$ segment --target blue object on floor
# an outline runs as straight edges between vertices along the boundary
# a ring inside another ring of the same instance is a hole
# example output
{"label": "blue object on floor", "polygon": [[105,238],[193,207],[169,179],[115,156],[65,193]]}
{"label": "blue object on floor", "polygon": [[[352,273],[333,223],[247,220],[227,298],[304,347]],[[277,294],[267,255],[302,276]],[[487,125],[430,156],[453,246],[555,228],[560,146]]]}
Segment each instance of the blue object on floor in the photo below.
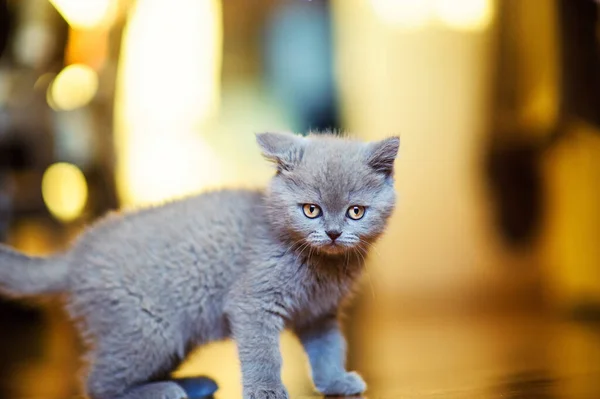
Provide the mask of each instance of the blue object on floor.
{"label": "blue object on floor", "polygon": [[182,387],[186,392],[189,398],[190,399],[200,399],[212,397],[218,389],[218,385],[215,381],[207,377],[191,377],[187,378],[174,379],[172,380]]}

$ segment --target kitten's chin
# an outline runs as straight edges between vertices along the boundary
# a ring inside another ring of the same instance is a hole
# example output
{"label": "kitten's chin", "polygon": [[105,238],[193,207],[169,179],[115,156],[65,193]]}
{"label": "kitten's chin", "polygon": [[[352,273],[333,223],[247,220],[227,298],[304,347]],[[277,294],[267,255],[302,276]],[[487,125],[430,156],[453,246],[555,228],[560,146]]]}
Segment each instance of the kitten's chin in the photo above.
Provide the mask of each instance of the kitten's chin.
{"label": "kitten's chin", "polygon": [[328,255],[342,255],[346,253],[351,250],[351,248],[347,246],[333,243],[335,244],[329,244],[321,245],[317,246],[317,249],[321,252]]}

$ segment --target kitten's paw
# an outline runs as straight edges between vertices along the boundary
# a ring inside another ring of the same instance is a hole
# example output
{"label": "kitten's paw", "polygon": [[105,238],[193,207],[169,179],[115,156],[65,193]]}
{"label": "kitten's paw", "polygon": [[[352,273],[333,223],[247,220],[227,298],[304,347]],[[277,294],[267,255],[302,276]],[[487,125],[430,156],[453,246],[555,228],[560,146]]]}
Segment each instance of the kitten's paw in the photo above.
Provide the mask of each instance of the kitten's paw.
{"label": "kitten's paw", "polygon": [[363,379],[355,372],[347,372],[334,379],[323,384],[319,383],[316,387],[319,392],[328,396],[349,396],[361,394],[366,391],[367,386]]}
{"label": "kitten's paw", "polygon": [[244,389],[244,399],[288,399],[289,397],[286,388],[282,386],[270,387],[264,387],[248,388]]}

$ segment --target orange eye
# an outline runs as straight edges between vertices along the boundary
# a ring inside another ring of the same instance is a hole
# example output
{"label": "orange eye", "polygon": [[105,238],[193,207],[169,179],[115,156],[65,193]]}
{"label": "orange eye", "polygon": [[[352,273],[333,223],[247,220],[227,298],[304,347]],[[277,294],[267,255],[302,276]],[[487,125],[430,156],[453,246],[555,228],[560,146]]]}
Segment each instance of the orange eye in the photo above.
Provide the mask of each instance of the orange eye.
{"label": "orange eye", "polygon": [[350,207],[347,212],[347,216],[352,219],[354,220],[358,220],[362,218],[364,216],[365,212],[365,207],[356,205]]}
{"label": "orange eye", "polygon": [[313,219],[319,217],[321,214],[321,209],[318,205],[312,204],[304,204],[303,207],[303,211],[306,217]]}

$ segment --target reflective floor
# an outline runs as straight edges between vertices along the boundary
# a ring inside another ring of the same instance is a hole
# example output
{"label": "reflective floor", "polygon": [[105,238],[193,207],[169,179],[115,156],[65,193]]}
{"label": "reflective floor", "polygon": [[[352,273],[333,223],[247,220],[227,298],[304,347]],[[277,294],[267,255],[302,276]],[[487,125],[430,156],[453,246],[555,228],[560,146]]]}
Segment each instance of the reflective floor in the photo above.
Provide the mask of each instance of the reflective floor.
{"label": "reflective floor", "polygon": [[[362,374],[370,385],[366,398],[523,399],[600,399],[600,327],[589,324],[561,321],[538,315],[489,315],[454,316],[443,313],[426,316],[399,317],[392,311],[381,308],[369,308],[357,311],[348,327],[351,355],[349,361]],[[0,397],[13,399],[26,398],[59,399],[81,397],[78,388],[79,347],[72,330],[55,304],[47,303],[30,308],[2,302],[0,309]],[[208,374],[216,378],[221,387],[217,398],[240,398],[239,368],[232,343],[222,343],[199,350],[180,371],[178,375]],[[284,380],[293,398],[314,397],[304,357],[298,343],[286,333],[281,343],[284,354]]]}
{"label": "reflective floor", "polygon": [[438,316],[408,320],[400,320],[375,314],[359,337],[354,363],[361,368],[365,377],[370,383],[369,398],[428,398],[465,399],[469,398],[576,399],[600,398],[600,328],[593,326],[554,320],[537,315],[504,315]]}

